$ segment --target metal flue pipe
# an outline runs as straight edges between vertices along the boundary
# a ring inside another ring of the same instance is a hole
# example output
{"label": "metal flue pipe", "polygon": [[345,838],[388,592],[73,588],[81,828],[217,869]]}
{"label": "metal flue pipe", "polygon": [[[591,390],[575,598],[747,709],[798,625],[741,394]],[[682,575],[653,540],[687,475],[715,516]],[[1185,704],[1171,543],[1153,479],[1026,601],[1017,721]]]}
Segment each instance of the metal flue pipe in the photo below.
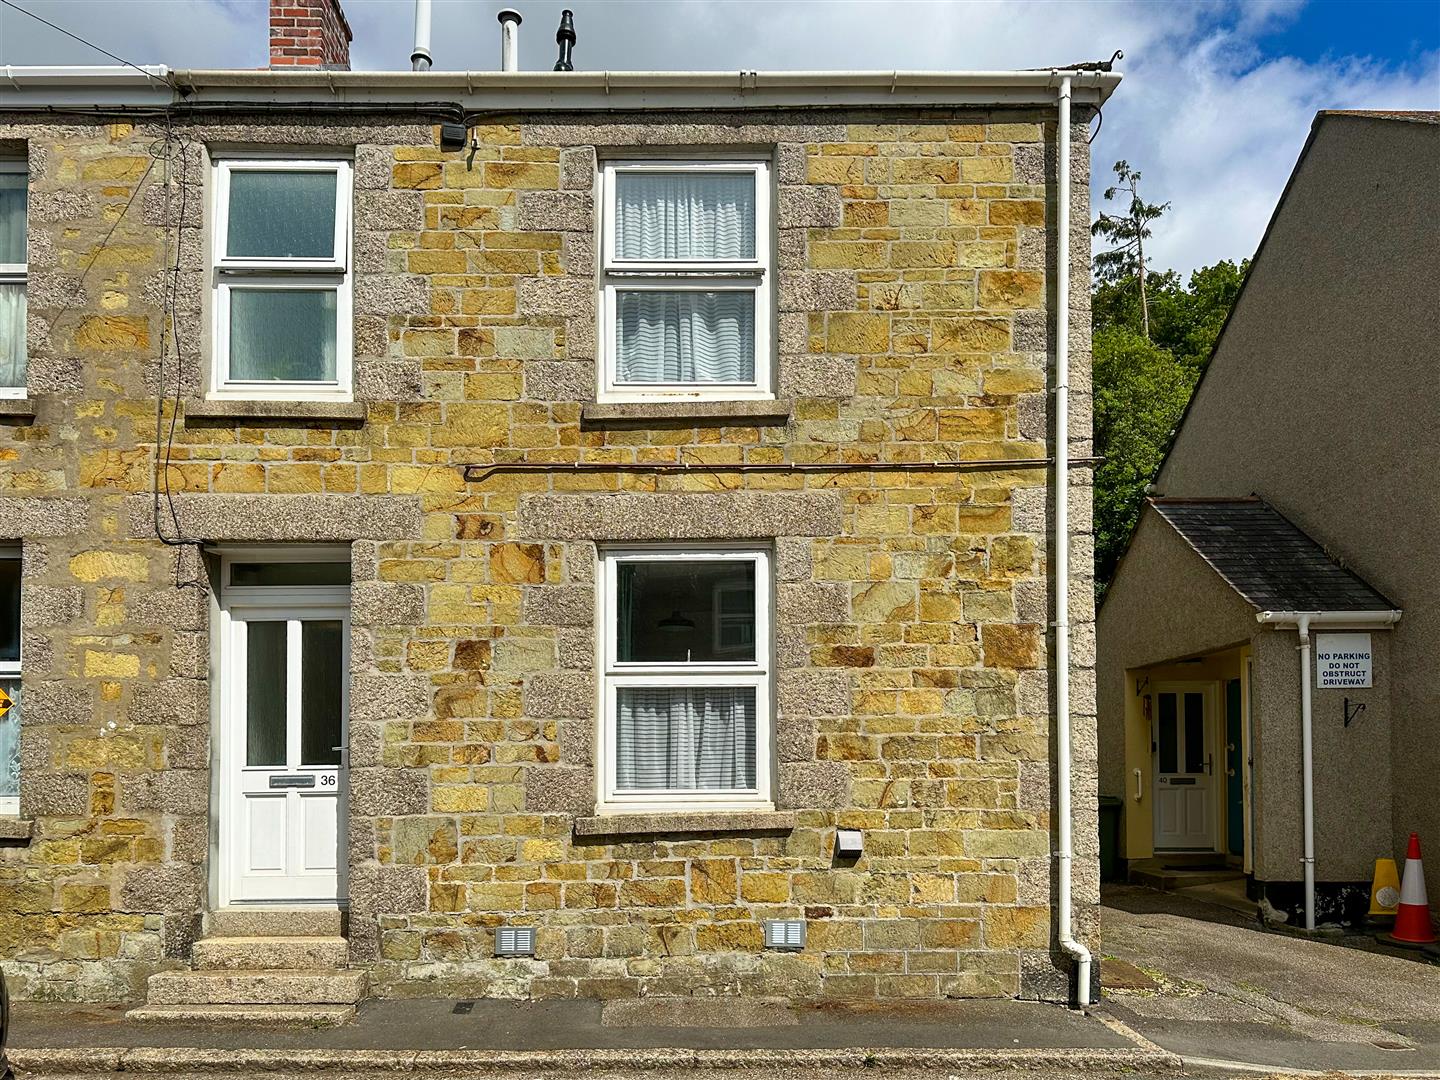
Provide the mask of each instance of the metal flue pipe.
{"label": "metal flue pipe", "polygon": [[427,71],[431,69],[432,59],[430,48],[431,36],[431,0],[416,0],[415,9],[414,45],[411,57],[413,71]]}
{"label": "metal flue pipe", "polygon": [[518,72],[518,27],[523,19],[518,11],[506,8],[497,13],[497,18],[501,25],[501,72]]}
{"label": "metal flue pipe", "polygon": [[572,52],[576,37],[573,20],[573,11],[566,9],[562,11],[560,24],[556,34],[556,41],[559,48],[559,55],[553,70],[559,72],[570,72],[574,70],[572,58]]}

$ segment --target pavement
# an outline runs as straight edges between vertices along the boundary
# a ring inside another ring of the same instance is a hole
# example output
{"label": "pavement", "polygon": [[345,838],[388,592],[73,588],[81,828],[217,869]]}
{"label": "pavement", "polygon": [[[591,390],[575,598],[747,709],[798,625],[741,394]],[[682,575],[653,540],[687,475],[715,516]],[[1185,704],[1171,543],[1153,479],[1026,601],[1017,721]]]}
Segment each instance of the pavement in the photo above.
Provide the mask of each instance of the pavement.
{"label": "pavement", "polygon": [[1058,1077],[1078,1068],[1086,1075],[1168,1076],[1176,1059],[1141,1042],[1114,1021],[1052,1005],[1008,1000],[804,1006],[730,999],[528,1002],[420,999],[366,1002],[348,1026],[323,1029],[134,1023],[124,1018],[125,1006],[16,1004],[10,1054],[22,1077],[126,1077],[138,1072],[163,1072],[171,1076],[389,1075],[546,1077],[578,1074],[664,1080],[706,1071],[729,1078],[764,1077],[822,1080],[858,1076],[932,1080],[1003,1070],[1004,1077]]}
{"label": "pavement", "polygon": [[368,1001],[351,1024],[335,1028],[136,1023],[125,1018],[126,1005],[16,1004],[10,1054],[23,1080],[125,1080],[146,1072],[177,1080],[264,1075],[273,1079],[357,1080],[395,1075],[536,1080],[584,1075],[587,1080],[678,1080],[707,1074],[719,1080],[955,1080],[1067,1080],[1108,1075],[1140,1080],[1214,1080],[1237,1077],[1440,1077],[1440,966],[1422,954],[1382,947],[1363,935],[1313,937],[1262,928],[1253,915],[1197,897],[1107,886],[1102,914],[1104,1000],[1085,1013],[1036,1002],[990,1001],[808,1005],[707,998],[537,1002],[437,999]]}
{"label": "pavement", "polygon": [[1267,930],[1254,917],[1190,897],[1131,887],[1106,887],[1102,912],[1102,980],[1111,985],[1105,992],[1105,1008],[1144,1038],[1181,1056],[1188,1068],[1221,1067],[1225,1062],[1292,1070],[1337,1070],[1350,1075],[1440,1076],[1440,966],[1424,954],[1381,945],[1366,934],[1307,935],[1291,930]]}

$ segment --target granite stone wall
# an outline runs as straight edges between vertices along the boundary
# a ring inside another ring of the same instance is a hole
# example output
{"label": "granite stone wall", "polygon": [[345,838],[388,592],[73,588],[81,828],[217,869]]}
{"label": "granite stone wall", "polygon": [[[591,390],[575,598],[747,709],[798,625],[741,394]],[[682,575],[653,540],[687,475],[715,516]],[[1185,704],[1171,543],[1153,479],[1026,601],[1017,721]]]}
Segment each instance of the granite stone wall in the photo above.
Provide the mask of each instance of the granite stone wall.
{"label": "granite stone wall", "polygon": [[[82,999],[129,997],[158,966],[184,964],[211,896],[211,566],[196,543],[343,542],[353,551],[349,875],[351,955],[380,993],[556,997],[726,993],[813,998],[1064,995],[1052,913],[1053,790],[1047,533],[1053,502],[1047,386],[1054,280],[1053,114],[1016,110],[537,116],[480,125],[476,154],[443,153],[430,126],[355,116],[342,125],[252,117],[130,126],[0,116],[0,148],[30,158],[29,401],[0,416],[0,533],[25,545],[22,822],[4,824],[0,841],[0,956],[19,996]],[[596,546],[612,541],[717,539],[774,544],[776,810],[767,814],[594,818]],[[744,147],[774,162],[776,402],[732,408],[596,406],[596,165],[606,154]],[[207,150],[238,145],[354,149],[354,405],[208,403]],[[1079,916],[1083,937],[1098,944],[1088,470],[1072,471]],[[1089,453],[1088,159],[1076,145],[1072,279],[1072,453]],[[494,960],[493,928],[518,922],[539,928],[534,960]],[[761,918],[807,918],[803,953],[763,952]],[[866,855],[851,865],[831,859],[836,826],[864,829]],[[626,471],[510,470],[515,463],[626,465]],[[745,471],[785,463],[847,465],[833,471]],[[922,463],[953,458],[992,464],[934,470]],[[873,461],[915,463],[908,471],[852,468]],[[692,464],[692,473],[645,472],[645,464]]]}

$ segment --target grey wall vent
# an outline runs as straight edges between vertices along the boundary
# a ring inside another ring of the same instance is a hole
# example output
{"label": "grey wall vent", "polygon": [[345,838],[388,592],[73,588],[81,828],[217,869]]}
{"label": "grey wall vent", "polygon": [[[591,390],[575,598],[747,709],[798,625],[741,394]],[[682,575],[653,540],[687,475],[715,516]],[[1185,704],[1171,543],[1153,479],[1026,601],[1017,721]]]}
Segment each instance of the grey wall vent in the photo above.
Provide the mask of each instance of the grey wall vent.
{"label": "grey wall vent", "polygon": [[502,957],[533,956],[535,951],[535,927],[500,927],[496,929],[495,946],[495,956]]}
{"label": "grey wall vent", "polygon": [[805,943],[805,921],[798,919],[792,920],[765,920],[763,924],[764,932],[764,943],[766,948],[796,951],[803,950]]}

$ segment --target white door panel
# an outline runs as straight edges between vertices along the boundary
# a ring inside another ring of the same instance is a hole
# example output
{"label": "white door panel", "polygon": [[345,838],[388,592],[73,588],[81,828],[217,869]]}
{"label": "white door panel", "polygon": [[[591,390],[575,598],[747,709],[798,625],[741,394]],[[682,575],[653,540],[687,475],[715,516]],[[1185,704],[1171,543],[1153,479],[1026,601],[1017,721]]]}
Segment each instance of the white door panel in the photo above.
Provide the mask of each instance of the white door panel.
{"label": "white door panel", "polygon": [[1214,851],[1216,838],[1215,823],[1216,811],[1214,774],[1215,721],[1214,692],[1209,683],[1158,686],[1154,709],[1155,849]]}
{"label": "white door panel", "polygon": [[224,686],[221,743],[222,805],[230,809],[221,819],[221,903],[272,902],[334,903],[344,898],[344,822],[347,781],[344,761],[348,735],[349,607],[314,603],[288,608],[265,602],[227,607],[223,665]]}

